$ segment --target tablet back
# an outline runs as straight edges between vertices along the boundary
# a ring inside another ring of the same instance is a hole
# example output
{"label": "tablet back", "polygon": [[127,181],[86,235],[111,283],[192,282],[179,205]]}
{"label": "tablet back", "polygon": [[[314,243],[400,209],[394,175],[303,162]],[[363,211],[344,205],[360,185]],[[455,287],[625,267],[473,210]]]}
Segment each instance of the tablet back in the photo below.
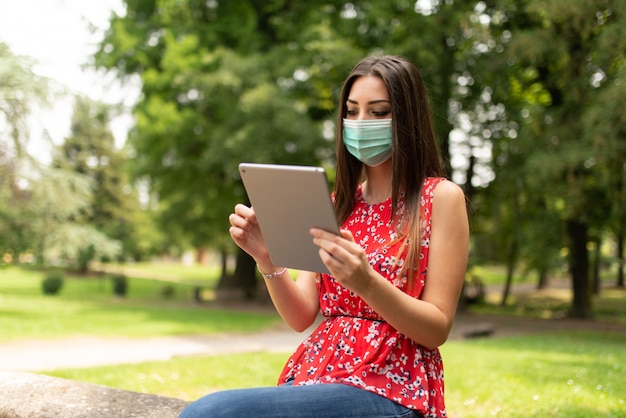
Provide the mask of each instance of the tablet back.
{"label": "tablet back", "polygon": [[319,167],[265,164],[241,163],[238,168],[250,201],[254,209],[272,260],[275,265],[307,271],[329,273],[319,256],[319,249],[314,243],[308,229],[314,226],[339,235],[339,229],[330,196],[327,178],[324,169]]}

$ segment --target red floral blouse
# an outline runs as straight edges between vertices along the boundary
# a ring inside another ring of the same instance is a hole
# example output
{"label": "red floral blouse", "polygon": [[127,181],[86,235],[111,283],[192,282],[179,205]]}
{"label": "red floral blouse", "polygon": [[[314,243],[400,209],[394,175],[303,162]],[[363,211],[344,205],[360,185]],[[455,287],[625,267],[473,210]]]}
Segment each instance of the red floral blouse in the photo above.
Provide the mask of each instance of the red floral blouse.
{"label": "red floral blouse", "polygon": [[[279,378],[279,385],[293,379],[293,385],[304,385],[320,383],[343,383],[371,391],[420,412],[426,418],[447,417],[444,402],[443,363],[438,349],[429,350],[400,333],[385,321],[357,295],[343,287],[331,275],[321,274],[318,281],[321,314],[326,318],[301,344],[289,359]],[[406,276],[398,277],[406,254],[400,254],[400,260],[396,260],[403,240],[398,240],[391,221],[391,199],[372,205],[365,202],[359,187],[355,208],[342,227],[351,231],[355,239],[365,250],[371,266],[397,287],[408,293],[408,281]],[[420,206],[422,229],[419,277],[410,293],[419,298],[425,283],[429,249],[432,201],[435,187],[444,178],[427,178],[424,183]]]}

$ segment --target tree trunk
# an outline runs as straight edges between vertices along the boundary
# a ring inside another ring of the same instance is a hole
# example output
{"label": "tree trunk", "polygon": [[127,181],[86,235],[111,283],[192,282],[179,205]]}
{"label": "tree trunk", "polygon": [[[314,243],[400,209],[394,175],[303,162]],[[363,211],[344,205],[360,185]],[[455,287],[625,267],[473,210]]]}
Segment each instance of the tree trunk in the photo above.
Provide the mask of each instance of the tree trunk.
{"label": "tree trunk", "polygon": [[234,275],[236,281],[240,284],[245,300],[252,300],[256,298],[257,292],[257,288],[256,265],[253,258],[242,250],[239,250],[237,255],[235,272]]}
{"label": "tree trunk", "polygon": [[506,276],[506,281],[501,300],[500,306],[506,306],[507,300],[510,294],[510,290],[511,290],[516,261],[517,255],[517,242],[515,238],[509,249],[509,253],[507,259],[506,267],[507,271]]}
{"label": "tree trunk", "polygon": [[220,252],[221,256],[221,260],[220,265],[221,269],[220,282],[228,275],[227,271],[228,261],[228,255],[229,255],[225,247],[222,247]]}
{"label": "tree trunk", "polygon": [[209,254],[206,248],[202,247],[198,247],[200,248],[197,248],[196,257],[196,263],[200,265],[206,265],[208,262],[208,258]]}
{"label": "tree trunk", "polygon": [[542,267],[538,272],[538,277],[537,290],[541,290],[547,288],[548,284],[548,271],[546,268]]}
{"label": "tree trunk", "polygon": [[573,299],[570,314],[571,318],[585,319],[589,319],[593,317],[592,306],[592,295],[589,277],[589,264],[587,248],[587,237],[588,229],[587,225],[579,221],[571,219],[567,221],[567,231],[570,242],[570,254],[569,267],[572,280]]}
{"label": "tree trunk", "polygon": [[232,275],[225,273],[225,268],[217,288],[217,299],[221,301],[233,301],[252,300],[256,298],[257,294],[256,267],[253,258],[239,248],[236,257],[236,265],[234,274]]}
{"label": "tree trunk", "polygon": [[617,281],[616,285],[618,287],[625,288],[624,269],[625,265],[624,244],[624,238],[623,234],[619,234],[616,238],[617,238],[617,256],[618,264]]}
{"label": "tree trunk", "polygon": [[594,252],[593,278],[593,295],[600,295],[601,285],[600,271],[601,269],[601,241],[600,239],[596,242],[596,246]]}

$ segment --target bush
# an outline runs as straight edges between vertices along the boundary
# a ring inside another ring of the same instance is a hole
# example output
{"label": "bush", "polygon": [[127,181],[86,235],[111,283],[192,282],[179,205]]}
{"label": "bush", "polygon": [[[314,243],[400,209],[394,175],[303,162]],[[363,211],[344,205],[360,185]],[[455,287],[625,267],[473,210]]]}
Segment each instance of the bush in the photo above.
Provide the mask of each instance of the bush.
{"label": "bush", "polygon": [[128,281],[125,275],[118,274],[111,277],[113,288],[113,293],[118,296],[122,297],[126,296],[128,288]]}
{"label": "bush", "polygon": [[173,285],[169,284],[164,286],[163,286],[160,293],[161,293],[162,298],[167,299],[173,299],[175,295],[175,288]]}
{"label": "bush", "polygon": [[64,279],[61,273],[56,272],[48,274],[46,278],[42,282],[42,290],[44,294],[49,295],[54,295],[58,293],[62,289]]}

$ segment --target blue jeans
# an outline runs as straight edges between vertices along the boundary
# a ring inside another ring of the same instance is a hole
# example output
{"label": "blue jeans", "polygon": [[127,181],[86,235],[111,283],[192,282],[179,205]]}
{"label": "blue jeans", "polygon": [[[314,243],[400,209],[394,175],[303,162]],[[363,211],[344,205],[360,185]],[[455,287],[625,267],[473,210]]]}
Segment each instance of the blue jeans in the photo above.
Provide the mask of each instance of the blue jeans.
{"label": "blue jeans", "polygon": [[279,418],[283,417],[318,418],[413,418],[422,417],[419,413],[374,393],[344,384],[318,384],[302,386],[293,386],[288,383],[282,386],[231,390],[213,393],[205,396],[187,406],[178,418],[217,418],[221,417],[238,418],[250,417],[259,418]]}

